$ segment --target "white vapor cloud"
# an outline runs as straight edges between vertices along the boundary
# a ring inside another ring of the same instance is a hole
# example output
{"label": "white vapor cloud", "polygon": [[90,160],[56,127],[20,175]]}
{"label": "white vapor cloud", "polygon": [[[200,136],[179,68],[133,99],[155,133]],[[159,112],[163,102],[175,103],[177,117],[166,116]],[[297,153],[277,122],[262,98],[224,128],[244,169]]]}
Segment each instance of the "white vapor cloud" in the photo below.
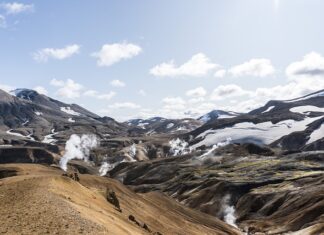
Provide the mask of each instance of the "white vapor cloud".
{"label": "white vapor cloud", "polygon": [[207,91],[202,87],[197,87],[197,88],[190,90],[189,89],[186,93],[187,96],[196,98],[205,96],[207,93]]}
{"label": "white vapor cloud", "polygon": [[226,75],[227,71],[225,69],[221,69],[217,71],[216,71],[214,75],[215,77],[222,78]]}
{"label": "white vapor cloud", "polygon": [[172,59],[172,61],[163,63],[156,66],[150,69],[150,74],[160,77],[171,77],[186,76],[199,77],[207,75],[211,70],[215,69],[220,66],[211,62],[209,58],[204,54],[203,53],[200,53],[193,55],[190,60],[179,66],[176,66],[176,65]]}
{"label": "white vapor cloud", "polygon": [[246,95],[248,95],[252,92],[247,91],[243,89],[239,86],[235,84],[229,84],[227,85],[221,85],[214,89],[210,97],[211,100],[220,100],[224,99],[229,98]]}
{"label": "white vapor cloud", "polygon": [[67,171],[67,165],[70,160],[75,159],[80,159],[88,162],[88,158],[92,149],[97,147],[99,145],[99,141],[95,135],[85,135],[79,136],[75,134],[72,134],[66,143],[65,148],[65,152],[61,159],[59,163],[62,170]]}
{"label": "white vapor cloud", "polygon": [[291,78],[302,77],[324,77],[324,57],[320,54],[316,52],[312,52],[304,56],[303,60],[291,63],[286,69],[286,75]]}
{"label": "white vapor cloud", "polygon": [[14,2],[12,3],[4,3],[0,4],[0,7],[6,11],[6,14],[17,14],[25,12],[33,12],[34,10],[34,5],[32,4],[26,4]]}
{"label": "white vapor cloud", "polygon": [[72,56],[79,53],[80,51],[80,45],[74,44],[73,45],[69,45],[63,48],[56,49],[54,48],[46,48],[36,51],[38,52],[33,53],[33,59],[38,62],[46,62],[50,59],[52,59],[63,60]]}
{"label": "white vapor cloud", "polygon": [[81,94],[81,91],[84,89],[82,85],[78,83],[77,83],[71,79],[67,79],[66,81],[54,79],[52,79],[50,83],[52,86],[61,87],[57,90],[56,94],[61,97],[72,99],[79,98]]}
{"label": "white vapor cloud", "polygon": [[141,107],[140,105],[130,102],[123,102],[121,103],[115,103],[111,105],[107,106],[111,109],[137,109]]}
{"label": "white vapor cloud", "polygon": [[6,18],[2,15],[0,15],[0,28],[6,28],[7,27]]}
{"label": "white vapor cloud", "polygon": [[3,84],[0,84],[0,89],[8,93],[13,90],[15,89],[15,87]]}
{"label": "white vapor cloud", "polygon": [[141,89],[141,91],[140,89],[138,93],[142,96],[146,96],[148,94],[144,91],[146,90]]}
{"label": "white vapor cloud", "polygon": [[127,85],[125,83],[119,80],[113,80],[113,82],[112,80],[110,84],[114,87],[124,87]]}
{"label": "white vapor cloud", "polygon": [[47,95],[48,95],[48,91],[43,87],[41,86],[37,86],[32,89],[34,90],[40,94]]}
{"label": "white vapor cloud", "polygon": [[94,98],[102,100],[107,100],[107,101],[112,99],[116,94],[116,92],[111,91],[107,93],[102,94],[97,91],[93,90],[88,90],[83,93],[84,97],[85,96]]}
{"label": "white vapor cloud", "polygon": [[97,52],[92,53],[91,56],[97,58],[97,65],[100,66],[110,66],[122,60],[130,59],[131,58],[135,56],[136,56],[142,52],[142,48],[140,46],[130,43],[123,42],[123,43],[106,44],[102,46],[101,50]]}
{"label": "white vapor cloud", "polygon": [[242,64],[233,67],[229,69],[229,73],[235,77],[246,76],[263,77],[275,74],[275,70],[270,60],[268,59],[260,58],[262,59],[252,59]]}

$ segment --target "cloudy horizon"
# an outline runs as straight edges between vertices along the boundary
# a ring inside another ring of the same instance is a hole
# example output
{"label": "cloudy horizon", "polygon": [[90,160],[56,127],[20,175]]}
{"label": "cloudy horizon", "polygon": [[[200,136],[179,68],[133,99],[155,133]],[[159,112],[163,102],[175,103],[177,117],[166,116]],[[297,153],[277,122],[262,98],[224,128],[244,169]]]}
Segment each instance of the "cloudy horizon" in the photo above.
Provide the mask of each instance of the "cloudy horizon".
{"label": "cloudy horizon", "polygon": [[288,100],[324,89],[324,45],[321,41],[323,33],[318,30],[315,23],[324,20],[320,10],[324,3],[319,0],[266,0],[261,2],[256,0],[202,1],[159,1],[155,4],[144,0],[127,4],[117,1],[106,2],[100,0],[96,5],[84,1],[83,5],[74,10],[75,1],[59,1],[55,4],[38,1],[0,2],[0,41],[2,46],[0,78],[0,89],[8,91],[18,88],[28,88],[68,103],[76,103],[100,115],[109,116],[121,121],[133,118],[146,118],[156,116],[171,118],[197,117],[215,109],[238,112],[247,112],[263,105],[270,100]]}

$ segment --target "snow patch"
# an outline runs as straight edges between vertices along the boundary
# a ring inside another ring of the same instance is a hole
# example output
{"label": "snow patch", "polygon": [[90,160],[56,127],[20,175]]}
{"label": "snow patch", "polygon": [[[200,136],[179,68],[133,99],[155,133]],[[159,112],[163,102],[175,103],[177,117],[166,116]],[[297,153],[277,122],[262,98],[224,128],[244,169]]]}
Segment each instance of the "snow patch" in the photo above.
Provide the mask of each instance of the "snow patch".
{"label": "snow patch", "polygon": [[312,143],[320,139],[324,138],[324,123],[322,123],[320,127],[312,132],[309,139],[306,144],[307,145]]}
{"label": "snow patch", "polygon": [[174,123],[170,123],[165,127],[168,129],[172,128],[174,125]]}
{"label": "snow patch", "polygon": [[58,133],[59,132],[55,132],[55,129],[52,129],[51,132],[51,134],[45,136],[42,142],[44,143],[53,144],[57,141],[52,137]]}
{"label": "snow patch", "polygon": [[212,146],[212,148],[210,148],[207,152],[197,158],[202,159],[211,155],[213,151],[221,147],[223,147],[231,143],[232,141],[232,140],[230,137],[225,140],[226,141],[220,142]]}
{"label": "snow patch", "polygon": [[79,115],[81,114],[73,110],[69,107],[61,107],[60,109],[61,111],[71,115],[77,116],[81,116]]}
{"label": "snow patch", "polygon": [[262,112],[262,113],[266,113],[270,111],[274,108],[275,108],[275,106],[271,106],[267,108],[268,109]]}
{"label": "snow patch", "polygon": [[69,117],[68,122],[75,123],[75,120],[71,118],[70,119]]}
{"label": "snow patch", "polygon": [[310,112],[324,112],[324,108],[317,107],[315,106],[308,105],[306,106],[301,106],[295,107],[290,109],[290,112],[305,114],[309,113]]}
{"label": "snow patch", "polygon": [[25,136],[21,134],[16,132],[12,132],[13,130],[11,129],[5,132],[7,133],[7,134],[23,138],[28,139],[34,141],[36,140],[32,137],[32,134],[30,134],[27,136]]}

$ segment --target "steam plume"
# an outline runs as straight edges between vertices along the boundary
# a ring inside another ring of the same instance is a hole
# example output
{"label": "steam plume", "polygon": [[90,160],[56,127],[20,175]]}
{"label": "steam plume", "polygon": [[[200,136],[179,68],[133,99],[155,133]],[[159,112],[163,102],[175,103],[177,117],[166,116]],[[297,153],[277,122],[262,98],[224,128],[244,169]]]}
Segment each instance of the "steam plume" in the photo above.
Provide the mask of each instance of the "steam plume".
{"label": "steam plume", "polygon": [[98,145],[98,141],[95,135],[82,135],[81,137],[75,134],[72,134],[66,144],[65,149],[65,153],[61,159],[59,163],[61,168],[65,171],[67,170],[67,164],[70,160],[75,159],[79,159],[87,161],[90,153],[90,150],[94,148]]}
{"label": "steam plume", "polygon": [[174,156],[175,156],[187,154],[191,152],[192,150],[189,146],[189,144],[185,141],[178,138],[170,141],[169,142],[170,148],[171,146],[170,153]]}
{"label": "steam plume", "polygon": [[231,205],[230,204],[230,195],[226,195],[223,199],[223,206],[224,220],[226,223],[231,225],[237,228],[238,226],[236,224],[235,207]]}

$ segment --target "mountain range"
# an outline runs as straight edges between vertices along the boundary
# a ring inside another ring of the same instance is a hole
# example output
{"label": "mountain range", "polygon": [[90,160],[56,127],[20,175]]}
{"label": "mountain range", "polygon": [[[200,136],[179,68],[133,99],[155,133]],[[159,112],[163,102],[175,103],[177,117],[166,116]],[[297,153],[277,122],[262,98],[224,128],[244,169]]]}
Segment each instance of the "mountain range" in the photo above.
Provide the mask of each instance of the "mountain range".
{"label": "mountain range", "polygon": [[[10,216],[0,216],[3,225],[0,231],[4,232],[10,230],[14,216],[27,223],[18,225],[16,234],[31,233],[35,228],[40,233],[46,233],[48,227],[60,233],[72,232],[105,234],[109,231],[119,234],[299,234],[323,234],[324,227],[324,90],[291,100],[275,100],[247,113],[237,113],[233,111],[214,110],[198,118],[169,119],[162,117],[156,117],[119,122],[110,117],[101,117],[76,104],[67,104],[28,89],[18,89],[9,93],[0,90],[0,195],[6,195],[0,201],[0,207],[10,210]],[[73,221],[58,222],[65,214],[77,218]],[[33,217],[41,218],[45,222],[33,228]],[[32,209],[27,212],[24,203]],[[41,209],[50,203],[46,211]],[[66,168],[62,167],[65,161]]]}

